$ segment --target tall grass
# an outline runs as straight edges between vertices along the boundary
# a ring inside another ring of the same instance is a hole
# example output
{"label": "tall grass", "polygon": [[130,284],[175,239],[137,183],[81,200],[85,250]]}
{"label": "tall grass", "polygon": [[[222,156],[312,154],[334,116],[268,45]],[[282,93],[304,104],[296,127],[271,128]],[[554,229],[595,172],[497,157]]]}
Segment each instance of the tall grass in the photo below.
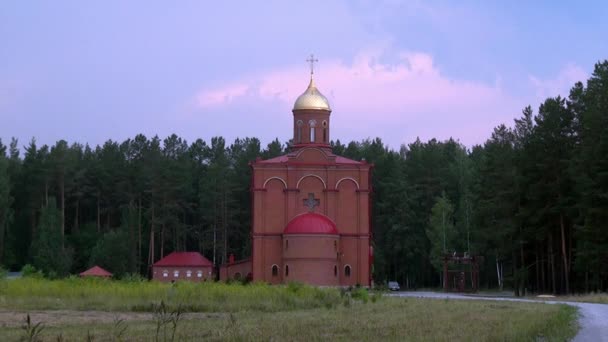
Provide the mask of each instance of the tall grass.
{"label": "tall grass", "polygon": [[271,312],[322,307],[332,307],[341,302],[340,292],[335,289],[324,289],[301,285],[273,286],[260,283],[255,283],[246,285],[209,282],[198,283],[180,282],[173,284],[146,281],[130,282],[73,277],[68,279],[53,280],[33,278],[23,278],[10,281],[3,281],[0,285],[0,307],[25,310],[32,309],[65,309],[119,311],[152,311],[154,306],[162,300],[170,309],[181,305],[183,310],[193,312],[232,312],[248,310]]}
{"label": "tall grass", "polygon": [[[247,311],[223,314],[183,317],[175,334],[176,340],[206,341],[378,341],[386,340],[391,341],[568,341],[576,334],[576,308],[564,305],[551,305],[539,303],[525,303],[405,298],[384,297],[379,302],[365,304],[359,300],[347,306],[339,305],[331,309],[321,308],[280,312],[263,312]],[[62,325],[49,324],[43,333],[45,338],[62,334],[66,340],[83,341],[88,335],[107,336],[116,329],[111,321],[90,321],[77,324],[73,322]],[[135,317],[125,321],[128,328],[122,335],[124,340],[153,341],[157,336],[164,337],[163,333],[158,334],[158,323],[151,318],[144,320]],[[14,341],[23,334],[19,327],[9,327],[0,330],[0,340]],[[167,337],[172,335],[171,326],[167,326]],[[139,314],[131,313],[125,316]]]}

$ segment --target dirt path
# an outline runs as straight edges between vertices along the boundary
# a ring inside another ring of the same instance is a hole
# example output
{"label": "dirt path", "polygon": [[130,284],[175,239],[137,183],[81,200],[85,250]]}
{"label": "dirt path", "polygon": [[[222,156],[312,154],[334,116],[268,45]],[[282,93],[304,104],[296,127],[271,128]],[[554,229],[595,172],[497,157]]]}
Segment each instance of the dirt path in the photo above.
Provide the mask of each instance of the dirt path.
{"label": "dirt path", "polygon": [[[94,311],[58,310],[36,310],[26,311],[0,310],[0,327],[17,327],[22,325],[27,314],[29,314],[32,322],[42,322],[47,326],[52,326],[68,324],[103,323],[112,323],[118,319],[129,321],[144,321],[153,319],[152,313],[138,312],[116,312]],[[202,319],[217,316],[221,314],[197,313],[184,313],[183,319]]]}
{"label": "dirt path", "polygon": [[599,304],[575,302],[553,301],[543,301],[531,300],[507,297],[485,297],[433,292],[401,292],[391,294],[391,296],[404,297],[433,298],[448,298],[453,299],[476,300],[510,301],[555,304],[564,304],[578,307],[580,315],[579,320],[580,330],[573,340],[575,342],[585,342],[589,341],[602,342],[608,342],[608,304]]}

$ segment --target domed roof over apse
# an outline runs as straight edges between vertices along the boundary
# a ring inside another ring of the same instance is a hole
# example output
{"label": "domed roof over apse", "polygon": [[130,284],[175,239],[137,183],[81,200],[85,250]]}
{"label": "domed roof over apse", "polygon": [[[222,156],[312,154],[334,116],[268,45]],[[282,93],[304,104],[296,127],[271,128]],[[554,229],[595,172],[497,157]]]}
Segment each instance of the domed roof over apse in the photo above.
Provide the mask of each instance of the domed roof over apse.
{"label": "domed roof over apse", "polygon": [[289,222],[284,230],[283,234],[320,234],[337,235],[339,234],[335,224],[331,219],[326,216],[312,212],[309,212],[298,215]]}

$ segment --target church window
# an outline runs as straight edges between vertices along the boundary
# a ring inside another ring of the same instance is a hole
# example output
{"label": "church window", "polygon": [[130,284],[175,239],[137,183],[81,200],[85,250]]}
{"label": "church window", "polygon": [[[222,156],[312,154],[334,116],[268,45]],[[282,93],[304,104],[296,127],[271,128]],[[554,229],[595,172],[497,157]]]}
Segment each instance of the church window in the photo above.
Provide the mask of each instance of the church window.
{"label": "church window", "polygon": [[337,241],[334,241],[334,248],[337,253],[338,249]]}
{"label": "church window", "polygon": [[311,120],[309,121],[310,133],[310,142],[312,143],[316,141],[315,132],[316,122],[315,120]]}
{"label": "church window", "polygon": [[162,274],[163,272],[163,277],[168,277],[168,271],[167,270],[163,270]]}
{"label": "church window", "polygon": [[350,277],[351,273],[351,267],[350,265],[346,265],[344,269],[345,278],[346,277]]}
{"label": "church window", "polygon": [[338,276],[338,269],[336,265],[334,267],[334,276],[338,277],[336,276]]}
{"label": "church window", "polygon": [[203,272],[199,270],[198,272],[197,270],[197,276],[198,278],[202,278]]}
{"label": "church window", "polygon": [[287,240],[285,240],[285,249],[288,249],[289,247],[289,241]]}
{"label": "church window", "polygon": [[278,267],[276,264],[272,266],[272,276],[275,277],[273,276],[278,276]]}
{"label": "church window", "polygon": [[298,120],[296,124],[297,126],[297,143],[301,143],[302,141],[302,130],[303,122],[300,120]]}
{"label": "church window", "polygon": [[285,275],[286,277],[289,276],[289,267],[287,264],[285,267]]}
{"label": "church window", "polygon": [[326,143],[327,143],[327,121],[323,121],[322,126],[323,124],[323,142]]}
{"label": "church window", "polygon": [[192,271],[191,270],[187,270],[186,273],[186,277],[190,278],[192,274]]}
{"label": "church window", "polygon": [[174,272],[174,276],[175,278],[179,277],[179,270],[175,270]]}

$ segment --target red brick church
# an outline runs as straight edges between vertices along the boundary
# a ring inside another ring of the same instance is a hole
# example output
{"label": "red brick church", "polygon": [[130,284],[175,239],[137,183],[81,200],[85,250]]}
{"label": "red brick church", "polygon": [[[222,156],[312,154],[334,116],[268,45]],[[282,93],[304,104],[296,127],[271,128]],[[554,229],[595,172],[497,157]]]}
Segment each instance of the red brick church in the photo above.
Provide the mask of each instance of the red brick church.
{"label": "red brick church", "polygon": [[235,274],[250,274],[253,281],[262,281],[277,284],[293,281],[325,286],[369,286],[371,282],[371,272],[372,254],[370,220],[371,164],[349,159],[333,154],[330,144],[330,119],[332,111],[329,102],[316,87],[311,73],[311,80],[305,92],[296,99],[293,109],[293,141],[288,154],[267,160],[259,159],[252,163],[252,257],[250,262],[239,262],[222,266],[221,279],[233,278]]}

